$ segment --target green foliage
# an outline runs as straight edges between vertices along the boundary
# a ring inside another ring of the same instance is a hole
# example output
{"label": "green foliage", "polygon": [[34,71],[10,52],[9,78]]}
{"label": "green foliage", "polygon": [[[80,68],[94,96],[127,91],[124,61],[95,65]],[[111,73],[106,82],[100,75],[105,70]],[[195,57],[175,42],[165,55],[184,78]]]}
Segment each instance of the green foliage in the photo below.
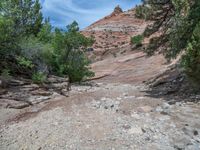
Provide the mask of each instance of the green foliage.
{"label": "green foliage", "polygon": [[13,21],[11,19],[7,19],[4,17],[0,15],[0,56],[1,60],[4,56],[11,54],[9,53],[16,53],[11,50],[13,49],[17,49],[17,46],[15,44],[17,40],[13,35],[14,28],[13,27]]}
{"label": "green foliage", "polygon": [[194,84],[199,86],[200,82],[200,21],[199,23],[196,27],[193,33],[191,41],[188,43],[185,54],[182,59],[182,65],[184,68],[187,74],[190,78],[191,80]]}
{"label": "green foliage", "polygon": [[50,23],[49,19],[45,20],[45,23],[43,24],[41,29],[37,36],[39,40],[40,41],[44,43],[51,42],[52,38],[52,32],[51,34],[52,27]]}
{"label": "green foliage", "polygon": [[33,82],[37,84],[41,84],[45,82],[46,80],[46,75],[43,73],[41,72],[37,72],[33,74],[32,77]]}
{"label": "green foliage", "polygon": [[17,36],[31,34],[37,35],[38,31],[39,32],[42,25],[42,21],[43,19],[41,11],[41,7],[39,1],[40,0],[1,0],[0,14],[4,17],[8,18],[13,21],[14,25],[14,36]]}
{"label": "green foliage", "polygon": [[26,1],[18,0],[1,0],[0,5],[0,59],[1,63],[0,65],[0,69],[6,68],[3,66],[6,65],[10,69],[12,73],[16,73],[16,71],[21,72],[16,63],[18,60],[17,61],[18,56],[22,56],[22,57],[26,58],[22,53],[22,47],[23,47],[22,43],[24,44],[25,41],[23,41],[25,37],[30,37],[28,36],[32,35],[36,36],[40,30],[40,29],[42,25],[42,19],[41,9],[40,5],[39,0],[24,0]]}
{"label": "green foliage", "polygon": [[90,63],[89,61],[82,51],[75,51],[71,52],[71,53],[69,57],[69,59],[66,65],[65,72],[66,70],[67,74],[69,77],[70,82],[81,82],[84,78],[89,77],[93,77],[94,75],[94,73],[93,72],[89,70],[88,66]]}
{"label": "green foliage", "polygon": [[152,13],[150,9],[144,5],[138,5],[140,6],[136,6],[135,11],[136,11],[135,16],[138,18],[147,20],[148,19],[149,19]]}
{"label": "green foliage", "polygon": [[68,25],[67,24],[67,28],[68,32],[75,32],[79,31],[78,23],[75,21],[73,21],[72,24]]}
{"label": "green foliage", "polygon": [[182,66],[186,73],[193,83],[199,84],[200,82],[200,41],[200,0],[171,0],[167,1],[163,0],[149,0],[144,3],[146,7],[148,7],[153,13],[150,19],[155,22],[146,28],[144,35],[147,37],[157,32],[162,33],[162,35],[157,37],[154,36],[150,41],[149,47],[146,50],[147,53],[152,55],[155,51],[159,51],[163,53],[168,60],[175,58],[179,55],[185,54],[182,57]]}
{"label": "green foliage", "polygon": [[31,77],[35,83],[41,83],[45,81],[45,76],[49,73],[56,74],[60,76],[64,76],[68,75],[71,82],[79,82],[86,78],[94,75],[94,73],[90,71],[88,67],[90,62],[83,52],[89,46],[91,46],[94,41],[92,38],[87,38],[80,33],[79,30],[78,23],[74,21],[73,23],[67,26],[67,32],[56,28],[54,32],[48,18],[43,23],[43,16],[42,18],[41,8],[39,0],[1,0],[0,3],[0,64],[0,70],[6,69],[10,69],[10,73],[14,74],[24,75],[27,77]]}
{"label": "green foliage", "polygon": [[70,82],[79,82],[85,78],[86,77],[90,77],[94,74],[86,67],[89,65],[89,61],[83,52],[85,49],[93,43],[93,40],[89,38],[84,37],[83,35],[78,32],[78,24],[75,22],[71,23],[73,24],[67,26],[68,30],[67,32],[62,32],[61,30],[57,29],[55,31],[52,42],[53,47],[53,51],[49,52],[48,58],[46,59],[48,63],[51,67],[53,72],[60,76],[67,75],[69,76]]}
{"label": "green foliage", "polygon": [[10,74],[10,70],[8,69],[3,69],[1,73],[1,77],[2,77],[7,80],[11,78]]}
{"label": "green foliage", "polygon": [[141,46],[144,38],[143,35],[139,35],[131,37],[131,44],[133,44],[137,46]]}
{"label": "green foliage", "polygon": [[20,56],[17,58],[19,65],[26,67],[24,68],[33,68],[34,66],[34,64],[32,63],[33,62],[23,57]]}

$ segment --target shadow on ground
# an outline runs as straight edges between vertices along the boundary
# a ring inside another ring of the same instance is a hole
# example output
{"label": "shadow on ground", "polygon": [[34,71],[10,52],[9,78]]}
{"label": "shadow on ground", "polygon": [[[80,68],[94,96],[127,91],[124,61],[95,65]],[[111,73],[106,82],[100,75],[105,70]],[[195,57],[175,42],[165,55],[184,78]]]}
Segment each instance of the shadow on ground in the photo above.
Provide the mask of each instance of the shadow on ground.
{"label": "shadow on ground", "polygon": [[175,66],[173,67],[162,74],[144,83],[146,84],[150,87],[149,90],[144,91],[142,91],[146,93],[146,97],[147,96],[155,98],[161,98],[165,100],[170,104],[174,104],[177,102],[199,102],[200,100],[200,91],[198,90],[194,90],[193,86],[191,85],[184,74],[180,72],[180,70],[176,67]]}

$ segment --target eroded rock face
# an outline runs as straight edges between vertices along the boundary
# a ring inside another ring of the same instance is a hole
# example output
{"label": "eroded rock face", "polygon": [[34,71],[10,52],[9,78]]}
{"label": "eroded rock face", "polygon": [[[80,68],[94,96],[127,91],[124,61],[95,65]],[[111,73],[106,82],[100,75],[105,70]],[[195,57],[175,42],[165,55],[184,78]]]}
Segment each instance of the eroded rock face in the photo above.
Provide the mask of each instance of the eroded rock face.
{"label": "eroded rock face", "polygon": [[116,6],[113,13],[111,13],[116,15],[122,13],[123,13],[123,12],[122,8],[118,5],[119,6]]}
{"label": "eroded rock face", "polygon": [[92,60],[96,61],[104,59],[109,56],[113,57],[117,57],[119,55],[126,54],[126,52],[130,52],[131,50],[131,46],[130,41],[131,37],[140,34],[144,31],[146,27],[149,22],[145,22],[145,20],[139,19],[135,17],[135,11],[134,9],[127,11],[123,12],[123,10],[119,7],[121,6],[117,6],[111,14],[96,22],[88,27],[82,31],[82,34],[86,36],[91,37],[91,36],[95,38],[95,42],[92,48],[95,50],[88,52],[87,52],[89,56]]}
{"label": "eroded rock face", "polygon": [[0,107],[7,108],[21,109],[36,104],[43,102],[44,102],[50,99],[55,98],[55,96],[62,95],[67,96],[68,94],[68,90],[67,90],[69,85],[68,78],[63,78],[55,76],[50,76],[48,77],[46,82],[41,85],[33,84],[30,80],[20,79],[11,79],[8,83],[8,87],[6,88],[0,88]]}

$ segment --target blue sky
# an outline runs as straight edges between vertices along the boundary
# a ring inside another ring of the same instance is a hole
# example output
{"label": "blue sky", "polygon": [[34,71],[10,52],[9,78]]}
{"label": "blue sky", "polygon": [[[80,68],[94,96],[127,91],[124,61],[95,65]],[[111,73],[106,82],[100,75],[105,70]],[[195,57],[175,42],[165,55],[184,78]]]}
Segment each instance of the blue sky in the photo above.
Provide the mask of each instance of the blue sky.
{"label": "blue sky", "polygon": [[115,7],[115,6],[120,5],[123,10],[126,10],[132,8],[137,4],[139,4],[141,0],[41,0],[43,14],[45,18],[50,17],[51,23],[56,27],[63,28],[68,24],[75,20],[79,23],[80,28],[82,29],[86,27],[105,16],[111,13]]}

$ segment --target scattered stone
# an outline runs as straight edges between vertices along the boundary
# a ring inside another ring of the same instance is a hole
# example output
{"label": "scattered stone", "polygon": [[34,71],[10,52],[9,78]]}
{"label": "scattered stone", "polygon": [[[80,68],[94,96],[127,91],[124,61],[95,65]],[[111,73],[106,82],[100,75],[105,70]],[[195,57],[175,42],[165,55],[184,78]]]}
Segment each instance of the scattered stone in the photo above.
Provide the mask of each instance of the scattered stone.
{"label": "scattered stone", "polygon": [[170,109],[172,107],[167,103],[163,103],[162,106],[163,109]]}
{"label": "scattered stone", "polygon": [[137,110],[138,112],[145,113],[151,112],[153,109],[151,106],[145,106],[141,107],[138,107]]}
{"label": "scattered stone", "polygon": [[163,115],[169,115],[170,114],[170,110],[164,110],[161,112],[159,112]]}
{"label": "scattered stone", "polygon": [[139,114],[135,113],[130,115],[132,116],[130,117],[134,117],[133,118],[138,120],[142,118],[141,117]]}
{"label": "scattered stone", "polygon": [[145,133],[146,133],[146,130],[142,128],[142,132]]}
{"label": "scattered stone", "polygon": [[164,110],[160,107],[162,106],[158,106],[155,110],[157,112],[162,112]]}
{"label": "scattered stone", "polygon": [[182,103],[180,102],[176,102],[175,105],[178,106],[182,106]]}
{"label": "scattered stone", "polygon": [[131,126],[129,125],[123,125],[122,127],[126,130],[132,129],[131,128]]}
{"label": "scattered stone", "polygon": [[143,132],[141,128],[139,127],[131,127],[128,131],[129,134],[143,134]]}
{"label": "scattered stone", "polygon": [[96,109],[101,109],[110,110],[118,112],[119,108],[120,101],[119,103],[119,101],[111,100],[113,99],[103,97],[100,101],[93,101],[91,102],[91,106]]}

